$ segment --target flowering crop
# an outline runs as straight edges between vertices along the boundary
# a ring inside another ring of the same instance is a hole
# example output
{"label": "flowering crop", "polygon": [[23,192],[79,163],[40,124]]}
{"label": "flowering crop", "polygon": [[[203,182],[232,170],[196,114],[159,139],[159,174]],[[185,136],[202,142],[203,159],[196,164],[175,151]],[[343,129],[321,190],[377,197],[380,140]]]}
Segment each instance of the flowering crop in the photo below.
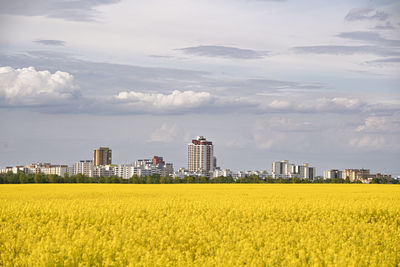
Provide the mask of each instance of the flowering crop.
{"label": "flowering crop", "polygon": [[282,185],[276,184],[254,185],[183,185],[107,185],[85,184],[71,185],[50,184],[46,185],[0,185],[0,266],[220,266],[248,265],[253,266],[300,266],[304,265],[323,266],[400,266],[400,187],[395,185],[324,185],[306,184]]}

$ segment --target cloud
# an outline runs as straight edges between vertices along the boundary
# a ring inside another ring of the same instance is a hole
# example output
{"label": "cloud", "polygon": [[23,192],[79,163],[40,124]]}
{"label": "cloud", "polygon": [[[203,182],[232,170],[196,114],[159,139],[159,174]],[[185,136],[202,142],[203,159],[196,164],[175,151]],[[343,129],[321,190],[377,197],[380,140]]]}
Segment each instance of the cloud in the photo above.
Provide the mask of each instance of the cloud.
{"label": "cloud", "polygon": [[177,135],[177,128],[176,124],[168,125],[167,123],[163,123],[160,128],[158,128],[151,134],[150,139],[151,142],[159,142],[168,143],[174,140],[174,139]]}
{"label": "cloud", "polygon": [[383,38],[379,33],[370,31],[356,31],[354,32],[344,32],[337,34],[338,37],[346,39],[364,42],[375,45],[327,45],[305,46],[301,46],[292,48],[293,51],[299,53],[317,54],[340,55],[368,54],[385,57],[390,56],[399,56],[400,52],[396,49],[400,46],[400,40],[395,40]]}
{"label": "cloud", "polygon": [[0,3],[0,14],[7,14],[29,16],[44,16],[54,18],[59,18],[72,21],[95,21],[100,13],[95,8],[104,5],[117,3],[121,0],[76,0],[72,1],[68,0],[44,0],[36,1],[14,0],[2,0]]}
{"label": "cloud", "polygon": [[367,131],[367,132],[383,131],[387,130],[387,121],[385,117],[368,117],[365,121],[363,125],[358,126],[356,129],[357,132],[363,132]]}
{"label": "cloud", "polygon": [[391,116],[370,116],[366,118],[363,124],[359,125],[356,129],[357,132],[370,133],[385,133],[400,132],[400,116],[395,114]]}
{"label": "cloud", "polygon": [[333,98],[323,98],[317,99],[316,104],[316,109],[322,111],[328,111],[341,110],[339,109],[346,110],[357,110],[367,105],[361,101],[362,100],[355,98],[335,97]]}
{"label": "cloud", "polygon": [[390,30],[394,29],[393,25],[388,21],[386,23],[382,25],[378,25],[374,27],[374,29],[381,30]]}
{"label": "cloud", "polygon": [[76,85],[80,87],[87,95],[105,96],[109,96],[118,92],[131,90],[136,91],[143,91],[144,89],[148,91],[162,93],[169,92],[176,88],[182,88],[182,90],[204,91],[208,88],[202,85],[209,80],[209,72],[186,69],[155,67],[147,67],[135,65],[105,63],[103,62],[95,62],[79,59],[74,54],[46,51],[30,51],[25,54],[21,54],[5,55],[0,53],[0,62],[5,65],[11,66],[15,68],[21,68],[29,66],[34,66],[38,69],[54,72],[58,70],[63,70],[73,75]]}
{"label": "cloud", "polygon": [[240,59],[261,59],[267,56],[268,52],[257,51],[248,49],[244,49],[232,47],[222,46],[205,46],[201,45],[201,46],[181,48],[176,50],[180,50],[187,54],[202,56],[213,57],[229,58]]}
{"label": "cloud", "polygon": [[165,59],[169,58],[173,58],[173,56],[163,55],[149,55],[149,57],[156,58],[167,58]]}
{"label": "cloud", "polygon": [[292,50],[299,53],[318,54],[342,55],[365,54],[371,54],[379,56],[399,56],[400,52],[376,46],[353,46],[331,45],[322,45],[320,46],[308,46],[294,47]]}
{"label": "cloud", "polygon": [[345,20],[349,21],[362,20],[378,20],[382,21],[386,20],[389,16],[388,14],[382,11],[378,11],[370,7],[362,7],[360,8],[355,8],[351,9],[345,17]]}
{"label": "cloud", "polygon": [[259,79],[245,79],[243,80],[237,79],[233,80],[213,80],[204,82],[206,88],[212,88],[218,90],[221,94],[225,94],[231,96],[243,96],[243,92],[245,91],[247,97],[250,93],[255,94],[258,96],[289,96],[296,92],[314,92],[321,91],[327,88],[327,84],[317,83],[310,83],[287,81],[281,80]]}
{"label": "cloud", "polygon": [[[111,115],[131,114],[180,115],[188,113],[213,114],[259,114],[278,113],[282,114],[317,113],[362,113],[370,111],[383,113],[394,112],[396,108],[386,103],[379,104],[376,100],[367,103],[356,97],[346,96],[342,97],[332,94],[327,95],[328,85],[319,83],[308,83],[262,79],[231,79],[211,77],[208,73],[204,72],[166,68],[157,68],[105,63],[98,63],[76,59],[68,55],[53,53],[32,53],[28,55],[8,56],[0,56],[0,61],[12,66],[16,69],[29,63],[36,67],[35,72],[43,71],[55,75],[59,69],[70,75],[71,91],[66,91],[75,99],[71,102],[65,102],[70,100],[67,96],[55,98],[59,101],[64,100],[65,112]],[[36,97],[35,102],[41,101],[50,108],[37,110],[41,112],[54,113],[55,107],[48,106],[56,101],[49,101]],[[5,106],[5,97],[1,101]],[[24,101],[32,97],[26,97]]]}
{"label": "cloud", "polygon": [[349,145],[355,148],[363,150],[384,150],[389,151],[396,150],[400,149],[400,139],[399,135],[400,131],[400,114],[398,111],[388,116],[381,116],[371,115],[365,118],[362,124],[358,125],[355,129],[353,136],[349,140]]}
{"label": "cloud", "polygon": [[380,59],[368,61],[366,62],[371,64],[378,63],[400,63],[400,58],[387,58],[385,59]]}
{"label": "cloud", "polygon": [[265,112],[272,112],[295,113],[299,112],[304,113],[317,113],[322,112],[333,113],[356,112],[354,111],[361,112],[365,110],[370,107],[370,106],[363,102],[360,99],[354,98],[336,97],[330,98],[325,97],[321,98],[313,98],[305,100],[300,102],[296,100],[282,100],[276,99],[269,101],[261,100],[261,103],[259,105],[259,110]]}
{"label": "cloud", "polygon": [[175,90],[169,94],[155,93],[147,93],[132,91],[123,91],[114,97],[117,102],[118,103],[127,108],[132,108],[133,110],[156,111],[165,111],[188,110],[210,105],[214,102],[214,97],[210,93],[206,92],[183,91]]}
{"label": "cloud", "polygon": [[265,97],[261,96],[251,97],[233,97],[214,95],[208,92],[180,91],[176,90],[168,94],[154,93],[147,93],[132,91],[124,91],[114,96],[112,102],[107,97],[101,106],[110,112],[123,113],[137,113],[163,115],[164,114],[183,114],[188,112],[222,114],[231,114],[235,112],[251,114],[278,113],[284,114],[297,113],[353,113],[355,112],[360,113],[372,110],[374,106],[363,102],[359,99],[355,98],[336,97],[330,98],[305,98],[301,101],[293,97],[288,99],[281,97]]}
{"label": "cloud", "polygon": [[[53,74],[48,71],[38,71],[33,67],[18,69],[14,69],[10,67],[1,67],[0,72],[0,102],[3,107],[17,106],[22,107],[50,107],[62,104],[70,107],[69,112],[77,113],[126,114],[154,114],[158,115],[169,114],[182,114],[188,112],[195,112],[206,113],[211,112],[221,114],[235,112],[260,114],[269,112],[280,113],[307,113],[318,112],[341,113],[351,111],[361,112],[371,107],[358,99],[337,97],[331,98],[313,98],[299,102],[295,98],[263,96],[262,95],[243,97],[216,95],[206,91],[195,91],[189,90],[181,91],[177,90],[161,93],[137,91],[122,91],[113,95],[94,95],[90,94],[82,95],[75,84],[73,76],[67,72],[57,71]],[[45,112],[54,112],[51,108]],[[86,103],[83,105],[76,105],[79,103]]]}
{"label": "cloud", "polygon": [[55,105],[70,102],[79,97],[79,92],[74,84],[74,77],[70,74],[66,72],[58,71],[53,74],[48,71],[38,71],[33,67],[17,69],[10,67],[0,67],[0,105],[5,106],[26,106]]}
{"label": "cloud", "polygon": [[39,40],[34,40],[33,42],[44,45],[57,46],[65,46],[65,41],[59,40],[49,40],[37,39]]}
{"label": "cloud", "polygon": [[400,46],[400,40],[392,40],[381,37],[379,33],[373,32],[355,31],[357,32],[344,32],[337,35],[339,37],[353,40],[364,41],[371,43],[375,43],[387,46]]}
{"label": "cloud", "polygon": [[274,100],[272,102],[268,103],[268,105],[267,106],[273,109],[277,109],[280,110],[284,109],[288,109],[290,108],[292,104],[288,101]]}
{"label": "cloud", "polygon": [[376,149],[381,149],[385,146],[387,145],[384,137],[382,136],[377,136],[368,135],[364,136],[353,138],[349,140],[349,145],[356,148],[361,149],[369,149],[367,150]]}

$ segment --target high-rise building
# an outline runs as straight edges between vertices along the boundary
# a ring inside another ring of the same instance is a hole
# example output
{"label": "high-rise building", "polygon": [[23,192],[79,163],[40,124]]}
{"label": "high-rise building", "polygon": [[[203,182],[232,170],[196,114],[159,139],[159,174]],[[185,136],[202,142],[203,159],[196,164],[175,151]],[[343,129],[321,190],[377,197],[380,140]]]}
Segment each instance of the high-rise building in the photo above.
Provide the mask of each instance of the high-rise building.
{"label": "high-rise building", "polygon": [[200,172],[207,176],[211,175],[210,172],[213,172],[215,168],[214,163],[213,146],[212,141],[208,141],[202,136],[198,136],[197,138],[192,140],[192,142],[188,144],[188,168],[189,172]]}
{"label": "high-rise building", "polygon": [[111,165],[112,161],[112,150],[106,147],[101,147],[95,150],[94,151],[93,164],[94,166],[105,165]]}

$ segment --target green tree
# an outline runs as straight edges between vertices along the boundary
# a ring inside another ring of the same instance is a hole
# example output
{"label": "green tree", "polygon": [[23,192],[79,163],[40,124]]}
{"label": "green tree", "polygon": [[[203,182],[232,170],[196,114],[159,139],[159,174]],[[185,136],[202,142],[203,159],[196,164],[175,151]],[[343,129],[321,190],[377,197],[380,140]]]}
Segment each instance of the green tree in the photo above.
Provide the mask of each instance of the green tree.
{"label": "green tree", "polygon": [[136,174],[135,173],[132,177],[132,183],[137,184],[141,183],[140,182],[139,176]]}
{"label": "green tree", "polygon": [[84,182],[84,178],[85,178],[83,174],[79,173],[75,175],[75,182],[78,183],[82,183]]}
{"label": "green tree", "polygon": [[155,183],[159,184],[160,182],[160,174],[153,174],[151,175],[152,181],[152,183]]}
{"label": "green tree", "polygon": [[187,178],[186,176],[186,183],[193,183],[194,182],[194,178],[192,176],[188,176]]}

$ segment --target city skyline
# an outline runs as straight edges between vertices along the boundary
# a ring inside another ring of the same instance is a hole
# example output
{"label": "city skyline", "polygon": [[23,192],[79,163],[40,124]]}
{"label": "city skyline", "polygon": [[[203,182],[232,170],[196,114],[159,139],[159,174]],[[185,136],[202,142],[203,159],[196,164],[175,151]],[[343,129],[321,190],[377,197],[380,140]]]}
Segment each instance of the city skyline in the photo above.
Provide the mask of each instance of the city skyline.
{"label": "city skyline", "polygon": [[288,160],[272,161],[270,168],[253,169],[247,168],[241,170],[225,166],[223,167],[216,165],[217,159],[213,154],[214,146],[212,141],[208,140],[203,136],[197,136],[187,147],[187,165],[178,167],[174,172],[173,163],[166,163],[163,156],[154,155],[152,159],[148,158],[146,159],[142,158],[123,163],[112,163],[112,148],[101,146],[94,151],[92,160],[87,159],[75,161],[72,166],[59,163],[55,164],[48,162],[32,162],[28,164],[16,164],[12,166],[0,166],[0,173],[6,173],[10,171],[14,173],[21,171],[25,173],[39,173],[44,171],[40,168],[46,167],[45,174],[56,174],[62,177],[64,172],[73,175],[80,173],[89,177],[98,176],[109,176],[116,175],[125,179],[130,178],[133,174],[144,175],[150,175],[155,173],[182,178],[188,176],[202,176],[213,177],[226,176],[243,177],[255,174],[261,178],[270,177],[273,179],[290,179],[295,178],[312,180],[315,178],[349,178],[353,183],[356,178],[376,177],[383,178],[392,177],[392,173],[383,173],[380,171],[375,174],[371,173],[369,168],[346,168],[342,171],[337,169],[328,169],[316,171],[319,168],[313,167],[304,161],[299,166]]}
{"label": "city skyline", "polygon": [[187,144],[199,134],[211,139],[215,145],[214,154],[222,168],[253,169],[270,169],[271,162],[282,159],[300,163],[305,162],[317,167],[317,175],[322,175],[323,170],[357,168],[400,176],[400,2],[390,0],[377,1],[341,0],[332,2],[276,0],[168,1],[151,0],[146,2],[110,0],[69,1],[63,0],[36,1],[4,0],[0,4],[0,166],[37,162],[57,162],[71,165],[78,160],[93,158],[88,152],[101,145],[112,149],[114,162],[131,162],[146,155],[162,155],[177,167],[186,166]]}

